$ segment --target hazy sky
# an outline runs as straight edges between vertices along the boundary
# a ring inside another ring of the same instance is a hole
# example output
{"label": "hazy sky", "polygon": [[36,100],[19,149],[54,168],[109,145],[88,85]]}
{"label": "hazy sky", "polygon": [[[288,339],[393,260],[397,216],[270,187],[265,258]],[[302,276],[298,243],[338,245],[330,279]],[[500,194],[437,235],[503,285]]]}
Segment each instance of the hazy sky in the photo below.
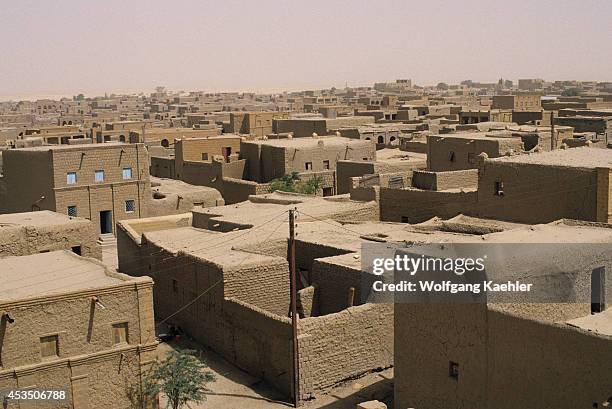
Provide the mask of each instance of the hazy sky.
{"label": "hazy sky", "polygon": [[539,77],[550,79],[612,80],[612,0],[458,0],[454,1],[410,0],[321,0],[297,1],[253,0],[249,1],[215,0],[102,0],[2,1],[0,12],[0,98],[36,95],[149,91],[159,84],[175,90],[256,90],[263,91],[351,85],[370,85],[376,82],[411,77],[416,84],[454,83],[467,79],[492,82],[500,78]]}

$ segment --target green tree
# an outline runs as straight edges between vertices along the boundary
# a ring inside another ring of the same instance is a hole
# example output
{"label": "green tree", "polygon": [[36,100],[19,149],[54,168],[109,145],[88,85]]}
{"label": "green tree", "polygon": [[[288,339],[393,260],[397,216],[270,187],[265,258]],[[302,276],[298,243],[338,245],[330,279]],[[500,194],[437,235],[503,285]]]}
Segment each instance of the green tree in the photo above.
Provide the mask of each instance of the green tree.
{"label": "green tree", "polygon": [[275,179],[270,182],[270,192],[278,191],[291,192],[295,192],[295,186],[300,180],[298,172],[292,172],[291,174],[287,174],[279,178]]}
{"label": "green tree", "polygon": [[578,96],[581,94],[580,90],[579,90],[575,88],[570,88],[563,90],[561,93],[562,96],[567,96],[569,97],[574,96]]}
{"label": "green tree", "polygon": [[145,377],[143,384],[144,395],[154,398],[161,393],[167,396],[168,402],[165,408],[179,409],[186,406],[189,407],[188,402],[193,402],[200,403],[206,400],[206,392],[211,391],[205,386],[209,383],[215,381],[215,375],[209,371],[204,370],[208,367],[193,355],[193,351],[188,351],[182,352],[172,351],[165,359],[155,362],[150,370]]}
{"label": "green tree", "polygon": [[319,176],[314,176],[307,181],[301,181],[297,183],[295,188],[295,192],[299,193],[308,194],[312,194],[316,195],[321,188],[323,184],[323,178]]}

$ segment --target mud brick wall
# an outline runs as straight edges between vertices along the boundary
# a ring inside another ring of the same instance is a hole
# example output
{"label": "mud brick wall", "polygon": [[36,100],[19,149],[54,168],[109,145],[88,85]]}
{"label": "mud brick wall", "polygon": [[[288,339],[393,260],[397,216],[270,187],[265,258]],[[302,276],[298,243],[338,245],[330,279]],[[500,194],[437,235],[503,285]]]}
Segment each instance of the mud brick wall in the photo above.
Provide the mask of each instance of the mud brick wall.
{"label": "mud brick wall", "polygon": [[393,362],[393,304],[365,304],[346,309],[337,313],[323,316],[302,319],[298,320],[298,332],[300,375],[300,399],[312,398],[316,393],[327,391],[337,383],[348,380],[371,371],[392,366]]}

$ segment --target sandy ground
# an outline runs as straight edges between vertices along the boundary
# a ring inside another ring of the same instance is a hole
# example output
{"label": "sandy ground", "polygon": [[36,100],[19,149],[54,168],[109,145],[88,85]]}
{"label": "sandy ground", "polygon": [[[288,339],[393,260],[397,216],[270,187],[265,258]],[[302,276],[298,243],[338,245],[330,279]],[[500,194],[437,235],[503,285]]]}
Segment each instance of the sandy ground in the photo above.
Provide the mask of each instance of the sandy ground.
{"label": "sandy ground", "polygon": [[[212,392],[208,394],[207,401],[200,404],[189,403],[192,409],[264,409],[287,408],[293,407],[284,396],[260,380],[240,370],[215,353],[189,341],[181,341],[180,343],[160,344],[158,352],[161,357],[172,349],[185,348],[201,350],[203,359],[211,370],[216,376],[216,381],[208,386]],[[391,408],[393,391],[393,372],[391,368],[377,373],[372,373],[358,379],[350,381],[315,399],[307,402],[300,407],[306,409],[355,409],[357,403],[375,399],[383,401]],[[162,408],[165,403],[163,397],[161,401]]]}

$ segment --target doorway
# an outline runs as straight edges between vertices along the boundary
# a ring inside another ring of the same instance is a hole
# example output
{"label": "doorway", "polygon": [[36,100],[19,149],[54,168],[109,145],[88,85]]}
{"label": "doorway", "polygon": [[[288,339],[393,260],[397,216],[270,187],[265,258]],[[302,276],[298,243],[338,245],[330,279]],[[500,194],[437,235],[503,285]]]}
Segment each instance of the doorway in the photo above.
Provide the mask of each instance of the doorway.
{"label": "doorway", "polygon": [[230,156],[232,151],[231,147],[223,147],[222,150],[222,152],[225,162],[229,162],[229,156]]}
{"label": "doorway", "polygon": [[591,279],[591,313],[593,314],[603,312],[605,309],[605,267],[599,267],[592,270]]}
{"label": "doorway", "polygon": [[101,234],[111,234],[113,233],[112,224],[112,213],[109,209],[104,211],[100,211],[100,230]]}

